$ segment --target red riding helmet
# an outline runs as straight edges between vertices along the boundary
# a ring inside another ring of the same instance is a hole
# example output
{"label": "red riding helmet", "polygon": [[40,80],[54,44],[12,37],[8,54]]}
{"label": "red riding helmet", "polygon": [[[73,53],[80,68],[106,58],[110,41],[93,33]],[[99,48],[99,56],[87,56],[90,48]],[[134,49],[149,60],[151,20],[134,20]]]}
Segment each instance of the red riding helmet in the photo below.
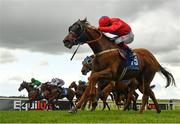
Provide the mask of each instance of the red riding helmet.
{"label": "red riding helmet", "polygon": [[99,20],[99,25],[100,27],[109,26],[111,23],[111,21],[109,17],[107,16],[102,16]]}

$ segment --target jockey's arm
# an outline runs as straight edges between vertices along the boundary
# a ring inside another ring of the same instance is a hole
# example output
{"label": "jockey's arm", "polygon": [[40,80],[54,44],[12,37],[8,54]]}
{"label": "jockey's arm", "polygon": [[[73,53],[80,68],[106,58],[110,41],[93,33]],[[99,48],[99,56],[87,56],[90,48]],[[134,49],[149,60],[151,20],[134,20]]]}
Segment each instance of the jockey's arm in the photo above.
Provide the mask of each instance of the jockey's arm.
{"label": "jockey's arm", "polygon": [[99,30],[103,32],[108,32],[113,33],[114,32],[121,27],[122,23],[120,22],[112,22],[114,23],[110,26],[106,27],[99,27]]}

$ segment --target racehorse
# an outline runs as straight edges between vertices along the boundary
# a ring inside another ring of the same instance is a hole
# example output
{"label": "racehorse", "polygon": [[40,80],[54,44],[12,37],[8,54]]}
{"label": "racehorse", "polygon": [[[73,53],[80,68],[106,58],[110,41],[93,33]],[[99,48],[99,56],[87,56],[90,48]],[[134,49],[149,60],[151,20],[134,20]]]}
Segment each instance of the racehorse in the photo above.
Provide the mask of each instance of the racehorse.
{"label": "racehorse", "polygon": [[74,88],[74,91],[78,90],[77,89],[77,85],[75,81],[73,81],[69,86],[69,88]]}
{"label": "racehorse", "polygon": [[66,97],[69,101],[70,103],[70,107],[72,108],[74,106],[73,99],[75,95],[75,93],[72,89],[68,88],[63,88],[63,89],[65,93],[59,92],[58,88],[56,88],[58,87],[54,85],[50,85],[47,81],[45,84],[44,82],[41,86],[41,90],[45,97],[48,101],[48,104],[53,103],[54,103],[53,100],[56,100],[61,99]]}
{"label": "racehorse", "polygon": [[[83,94],[87,86],[85,85],[77,85],[74,81],[70,84],[69,88],[74,88],[75,90],[76,98],[78,99],[74,102],[77,103],[78,102],[80,98]],[[82,110],[84,110],[86,105],[89,100],[88,96],[87,99],[86,99],[81,107]],[[102,109],[103,111],[106,107],[107,106],[110,111],[110,108],[107,102],[103,102],[103,109]],[[95,108],[95,106],[91,106],[94,107],[90,110],[93,111]],[[90,108],[91,103],[90,101],[88,108]],[[96,91],[97,93],[99,92],[97,91]],[[101,98],[102,100],[102,97]]]}
{"label": "racehorse", "polygon": [[93,63],[93,68],[90,77],[88,78],[89,82],[89,86],[86,91],[83,95],[80,100],[76,105],[71,111],[74,112],[80,107],[84,100],[89,93],[92,97],[92,101],[95,102],[95,84],[100,80],[109,80],[110,82],[106,90],[110,92],[114,85],[116,81],[121,80],[128,80],[134,78],[138,81],[139,85],[138,84],[139,89],[142,89],[143,96],[142,99],[142,105],[140,109],[140,113],[143,113],[145,109],[145,105],[146,105],[148,101],[148,97],[150,97],[153,101],[154,102],[157,113],[160,113],[161,111],[159,107],[158,103],[153,92],[150,87],[150,83],[151,83],[156,73],[157,72],[161,72],[165,77],[167,81],[166,88],[170,85],[175,85],[175,81],[173,75],[169,72],[163,67],[162,67],[156,59],[151,52],[146,49],[142,48],[134,49],[133,50],[136,54],[139,61],[140,70],[127,70],[123,63],[125,62],[124,58],[120,56],[120,52],[119,47],[112,42],[101,32],[96,28],[90,25],[87,21],[87,19],[83,19],[85,20],[79,20],[69,27],[69,31],[68,35],[64,38],[63,42],[65,46],[66,47],[70,49],[75,45],[80,45],[86,43],[88,44],[94,53],[95,57]]}
{"label": "racehorse", "polygon": [[73,81],[69,86],[69,88],[74,88],[76,99],[75,103],[79,100],[84,91],[86,87],[85,85],[83,86],[77,85],[75,81]]}
{"label": "racehorse", "polygon": [[74,88],[76,97],[77,98],[76,102],[79,100],[84,91],[86,87],[86,85],[77,85],[74,80],[69,86],[69,88]]}
{"label": "racehorse", "polygon": [[[132,80],[127,81],[129,80],[123,81],[118,81],[115,85],[115,86],[112,91],[115,97],[115,100],[117,107],[118,105],[118,109],[121,104],[121,100],[123,99],[119,99],[123,96],[126,98],[122,100],[124,101],[125,100],[129,101],[132,100],[133,102],[133,109],[136,110],[137,110],[136,103],[136,101],[139,95],[135,92],[135,91],[137,87],[138,83],[136,80],[130,79]],[[81,71],[83,75],[85,75],[92,70],[93,66],[93,61],[94,57],[92,54],[91,56],[87,56],[82,62],[83,67],[82,67]],[[102,90],[104,89],[107,84],[108,86],[108,81],[103,80],[105,81],[101,83],[97,83],[100,84],[101,84],[100,86],[99,92],[102,94],[100,95],[104,94]],[[128,106],[130,105],[125,105],[124,110],[128,109],[129,108]],[[107,96],[105,96],[104,99],[105,102],[107,97]],[[103,87],[101,86],[103,83],[104,85]],[[128,98],[129,95],[129,100]],[[130,104],[129,102],[128,104]],[[132,95],[134,96],[131,96]]]}
{"label": "racehorse", "polygon": [[26,89],[28,93],[28,98],[29,100],[24,103],[21,107],[28,103],[30,103],[30,107],[29,110],[32,106],[32,102],[35,101],[42,100],[43,99],[43,95],[42,97],[40,90],[39,92],[39,89],[34,88],[33,85],[30,84],[24,81],[20,84],[20,88],[19,86],[18,91],[23,91],[21,90]]}

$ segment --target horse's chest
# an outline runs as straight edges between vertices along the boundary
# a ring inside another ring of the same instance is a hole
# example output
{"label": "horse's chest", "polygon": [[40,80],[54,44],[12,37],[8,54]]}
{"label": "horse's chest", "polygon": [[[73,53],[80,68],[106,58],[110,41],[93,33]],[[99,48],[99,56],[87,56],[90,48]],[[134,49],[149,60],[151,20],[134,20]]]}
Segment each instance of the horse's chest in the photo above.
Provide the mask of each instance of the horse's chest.
{"label": "horse's chest", "polygon": [[106,66],[109,64],[102,62],[95,62],[94,65],[94,69],[93,67],[94,71],[99,71],[104,69],[108,67]]}

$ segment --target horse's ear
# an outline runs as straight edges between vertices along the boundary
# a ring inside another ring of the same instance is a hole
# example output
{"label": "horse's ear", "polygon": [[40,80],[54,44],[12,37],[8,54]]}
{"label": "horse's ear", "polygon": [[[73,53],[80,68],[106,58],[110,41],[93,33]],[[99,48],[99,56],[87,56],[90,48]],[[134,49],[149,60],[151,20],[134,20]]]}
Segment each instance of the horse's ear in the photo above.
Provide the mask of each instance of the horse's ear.
{"label": "horse's ear", "polygon": [[86,18],[81,21],[82,23],[86,23],[87,21],[87,17],[84,17]]}

